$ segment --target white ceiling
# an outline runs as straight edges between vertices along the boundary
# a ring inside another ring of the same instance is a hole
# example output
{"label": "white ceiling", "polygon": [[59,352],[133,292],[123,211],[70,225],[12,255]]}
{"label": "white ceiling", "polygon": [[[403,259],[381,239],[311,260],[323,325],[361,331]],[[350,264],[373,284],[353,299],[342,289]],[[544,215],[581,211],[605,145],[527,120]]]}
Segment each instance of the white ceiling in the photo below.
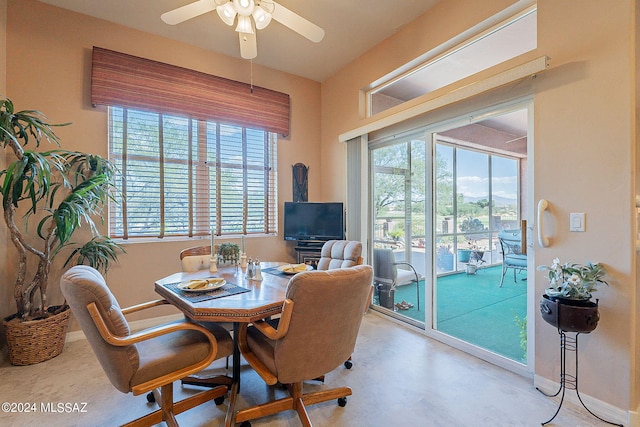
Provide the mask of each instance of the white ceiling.
{"label": "white ceiling", "polygon": [[[274,20],[265,29],[257,31],[258,56],[254,59],[254,63],[321,82],[329,77],[435,5],[439,0],[278,0],[282,5],[323,28],[326,34],[321,43],[313,43]],[[233,28],[224,24],[214,11],[174,26],[166,25],[160,18],[160,14],[190,3],[196,0],[39,0],[46,3],[179,41],[234,57],[240,58],[238,35]]]}

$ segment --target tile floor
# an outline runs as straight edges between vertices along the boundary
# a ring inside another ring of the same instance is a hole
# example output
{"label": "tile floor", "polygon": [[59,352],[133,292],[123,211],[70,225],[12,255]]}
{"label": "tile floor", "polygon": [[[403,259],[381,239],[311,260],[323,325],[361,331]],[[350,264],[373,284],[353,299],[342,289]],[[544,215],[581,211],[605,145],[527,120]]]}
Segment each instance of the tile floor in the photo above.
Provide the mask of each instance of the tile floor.
{"label": "tile floor", "polygon": [[[316,426],[354,426],[358,427],[415,426],[477,427],[482,426],[537,426],[552,415],[556,408],[556,401],[541,395],[533,386],[531,380],[501,369],[428,338],[407,328],[399,326],[375,314],[369,313],[364,318],[351,370],[340,367],[327,376],[325,385],[349,385],[353,390],[346,407],[340,408],[333,401],[309,407],[309,415]],[[34,366],[16,367],[4,362],[0,367],[0,402],[34,403],[38,411],[34,413],[0,413],[0,427],[50,426],[116,426],[149,412],[153,405],[147,403],[145,396],[126,395],[113,389],[85,340],[68,342],[61,356]],[[244,364],[239,409],[284,393],[282,389],[268,387]],[[191,427],[217,426],[223,424],[226,402],[220,406],[206,404],[178,416],[181,425]],[[566,402],[552,426],[600,426],[604,425],[576,406]],[[293,410],[275,416],[253,421],[252,426],[301,426]],[[60,403],[87,403],[83,413],[42,413],[41,405]],[[193,392],[193,387],[176,385],[176,396]],[[211,368],[224,369],[224,361],[217,361]],[[326,387],[318,383],[309,383],[305,388]]]}

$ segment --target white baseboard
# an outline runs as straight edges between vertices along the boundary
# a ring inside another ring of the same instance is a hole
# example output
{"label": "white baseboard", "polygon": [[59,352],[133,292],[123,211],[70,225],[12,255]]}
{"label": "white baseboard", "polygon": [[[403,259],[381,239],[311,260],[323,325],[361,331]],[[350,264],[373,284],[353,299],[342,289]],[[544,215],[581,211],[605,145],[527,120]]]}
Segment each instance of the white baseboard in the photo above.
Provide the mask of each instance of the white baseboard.
{"label": "white baseboard", "polygon": [[[155,326],[159,324],[165,323],[177,320],[184,318],[183,314],[174,314],[170,315],[140,320],[136,321],[128,322],[131,330],[140,330]],[[66,342],[72,342],[84,339],[86,338],[82,330],[77,331],[69,332],[66,337]]]}
{"label": "white baseboard", "polygon": [[[625,426],[636,426],[638,421],[638,413],[631,411],[627,411],[580,392],[580,397],[586,406],[592,412],[602,419],[615,423],[619,423]],[[534,375],[534,385],[546,393],[555,393],[559,387],[559,383],[537,375]],[[568,390],[565,394],[565,400],[583,409],[575,390]]]}

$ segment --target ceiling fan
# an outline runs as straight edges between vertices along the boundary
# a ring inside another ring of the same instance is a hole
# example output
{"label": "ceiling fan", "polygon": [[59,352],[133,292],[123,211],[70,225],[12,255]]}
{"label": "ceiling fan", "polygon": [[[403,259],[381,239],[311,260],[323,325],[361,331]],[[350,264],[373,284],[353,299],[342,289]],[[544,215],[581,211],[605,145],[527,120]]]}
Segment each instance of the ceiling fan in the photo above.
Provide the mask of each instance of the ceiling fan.
{"label": "ceiling fan", "polygon": [[324,30],[316,25],[272,0],[199,0],[162,14],[161,18],[166,24],[175,25],[203,14],[216,10],[220,18],[229,26],[233,26],[237,19],[236,30],[239,34],[241,57],[247,59],[254,59],[257,55],[257,46],[255,30],[263,29],[274,19],[294,31],[314,42],[320,42],[324,36]]}

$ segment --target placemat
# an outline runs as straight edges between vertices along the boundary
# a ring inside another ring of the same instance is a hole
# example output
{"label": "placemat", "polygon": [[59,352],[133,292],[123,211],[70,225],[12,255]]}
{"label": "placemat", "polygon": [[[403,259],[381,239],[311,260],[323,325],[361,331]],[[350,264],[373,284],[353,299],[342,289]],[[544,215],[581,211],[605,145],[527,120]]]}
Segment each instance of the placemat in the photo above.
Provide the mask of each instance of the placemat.
{"label": "placemat", "polygon": [[[294,276],[294,274],[287,274],[283,272],[277,267],[269,267],[271,268],[261,269],[262,273],[266,273],[282,277],[285,277],[290,278]],[[309,271],[313,271],[311,270],[306,270]]]}
{"label": "placemat", "polygon": [[200,302],[208,300],[220,298],[232,295],[246,292],[250,292],[250,289],[235,285],[227,282],[224,286],[218,289],[206,292],[198,293],[194,293],[186,292],[178,288],[178,285],[183,282],[180,282],[165,284],[164,286],[187,300],[191,302]]}
{"label": "placemat", "polygon": [[262,269],[261,272],[283,277],[292,277],[292,275],[288,274],[286,274],[280,270],[276,267],[272,267],[270,268]]}

